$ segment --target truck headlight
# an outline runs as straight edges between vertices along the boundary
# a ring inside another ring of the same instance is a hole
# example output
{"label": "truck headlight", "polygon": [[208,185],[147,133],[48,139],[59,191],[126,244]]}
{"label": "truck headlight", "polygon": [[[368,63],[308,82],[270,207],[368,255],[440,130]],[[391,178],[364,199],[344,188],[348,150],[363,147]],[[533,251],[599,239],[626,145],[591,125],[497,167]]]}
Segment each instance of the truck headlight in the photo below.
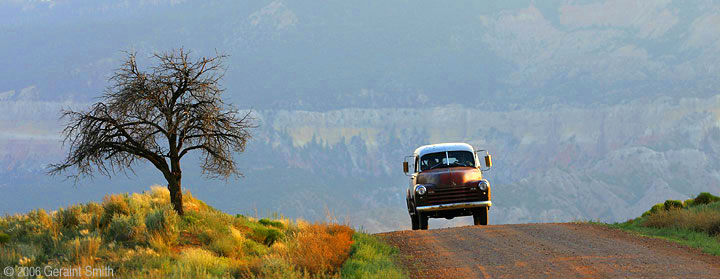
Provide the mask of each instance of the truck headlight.
{"label": "truck headlight", "polygon": [[424,195],[427,191],[426,187],[423,186],[423,185],[419,185],[415,188],[415,192],[419,195]]}
{"label": "truck headlight", "polygon": [[478,188],[482,191],[487,191],[487,190],[490,186],[489,182],[488,181],[483,179],[478,184]]}

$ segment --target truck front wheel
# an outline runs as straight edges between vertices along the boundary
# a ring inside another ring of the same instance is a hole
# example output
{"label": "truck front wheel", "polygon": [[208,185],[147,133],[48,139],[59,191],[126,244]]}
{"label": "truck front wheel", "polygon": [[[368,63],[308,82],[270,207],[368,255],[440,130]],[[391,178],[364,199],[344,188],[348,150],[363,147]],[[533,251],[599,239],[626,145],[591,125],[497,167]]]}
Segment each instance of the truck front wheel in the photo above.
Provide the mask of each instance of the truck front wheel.
{"label": "truck front wheel", "polygon": [[418,230],[420,227],[420,222],[417,213],[414,215],[410,215],[412,227],[412,230]]}
{"label": "truck front wheel", "polygon": [[488,223],[488,207],[485,207],[478,209],[473,212],[473,217],[474,225],[487,225]]}
{"label": "truck front wheel", "polygon": [[419,220],[419,226],[421,230],[427,230],[428,228],[428,221],[429,217],[422,214],[422,213],[418,213],[416,214]]}

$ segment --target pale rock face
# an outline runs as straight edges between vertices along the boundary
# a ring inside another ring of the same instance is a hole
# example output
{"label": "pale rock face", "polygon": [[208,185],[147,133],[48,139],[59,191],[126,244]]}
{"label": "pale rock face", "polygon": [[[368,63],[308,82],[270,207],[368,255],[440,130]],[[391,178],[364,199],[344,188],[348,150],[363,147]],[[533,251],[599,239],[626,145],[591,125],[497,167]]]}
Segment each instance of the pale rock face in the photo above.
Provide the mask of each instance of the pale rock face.
{"label": "pale rock face", "polygon": [[249,20],[251,25],[255,26],[263,24],[268,24],[279,30],[286,29],[297,24],[298,20],[297,16],[282,3],[277,1],[275,1],[249,16]]}
{"label": "pale rock face", "polygon": [[690,28],[690,35],[686,42],[685,40],[684,46],[687,50],[700,49],[710,46],[717,50],[720,46],[720,35],[716,32],[718,24],[720,24],[720,13],[716,8],[713,12],[702,16],[694,20]]}
{"label": "pale rock face", "polygon": [[[553,222],[579,220],[621,221],[637,216],[654,204],[669,199],[685,199],[702,191],[720,192],[720,182],[716,169],[720,155],[716,152],[720,138],[718,116],[720,96],[706,99],[668,99],[592,108],[560,106],[540,110],[526,109],[503,111],[484,110],[456,105],[419,109],[349,109],[325,112],[291,111],[258,111],[263,118],[261,137],[269,144],[283,141],[291,143],[293,149],[300,150],[311,144],[318,144],[329,150],[339,145],[348,146],[348,159],[359,176],[387,177],[401,182],[404,178],[398,167],[403,155],[408,155],[418,145],[442,142],[468,142],[476,147],[489,149],[495,157],[495,167],[485,175],[493,182],[493,223],[538,222]],[[395,190],[402,195],[390,200],[390,205],[373,200],[378,196],[355,195],[359,199],[373,201],[365,204],[366,210],[389,206],[387,215],[400,216],[404,214],[404,187],[398,186]],[[384,230],[389,225],[368,221],[372,226]],[[403,217],[392,217],[402,222],[396,226],[405,226]],[[454,220],[444,224],[465,224]],[[364,216],[363,220],[374,220],[372,216]]]}
{"label": "pale rock face", "polygon": [[663,35],[671,28],[678,23],[679,20],[672,9],[667,6],[673,1],[620,1],[616,0],[580,5],[573,5],[565,4],[560,7],[560,21],[565,25],[576,28],[599,27],[611,27],[631,28],[639,37],[647,39],[653,39]]}
{"label": "pale rock face", "polygon": [[0,95],[0,101],[9,101],[15,95],[15,91],[14,90],[10,90],[10,91],[1,92]]}

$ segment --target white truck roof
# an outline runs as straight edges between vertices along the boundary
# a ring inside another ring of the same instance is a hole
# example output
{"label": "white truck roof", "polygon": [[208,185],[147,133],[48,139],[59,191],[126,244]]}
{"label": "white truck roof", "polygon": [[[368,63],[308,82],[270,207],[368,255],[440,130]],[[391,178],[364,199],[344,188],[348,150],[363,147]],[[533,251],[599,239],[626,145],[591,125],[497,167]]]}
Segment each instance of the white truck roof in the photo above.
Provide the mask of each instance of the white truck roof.
{"label": "white truck roof", "polygon": [[414,156],[422,156],[426,154],[431,153],[450,151],[465,151],[474,152],[473,147],[468,144],[464,143],[441,143],[439,144],[434,144],[421,146],[417,148],[414,152]]}

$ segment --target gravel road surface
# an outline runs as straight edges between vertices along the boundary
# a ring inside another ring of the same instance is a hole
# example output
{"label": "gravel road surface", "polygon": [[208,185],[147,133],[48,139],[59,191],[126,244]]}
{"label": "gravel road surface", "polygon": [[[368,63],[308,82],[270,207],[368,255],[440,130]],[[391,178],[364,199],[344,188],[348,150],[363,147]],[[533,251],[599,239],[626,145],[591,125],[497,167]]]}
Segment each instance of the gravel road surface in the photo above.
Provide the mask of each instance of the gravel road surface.
{"label": "gravel road surface", "polygon": [[697,250],[659,239],[643,237],[598,225],[586,224],[523,224],[519,225],[473,226],[417,231],[403,231],[378,234],[401,251],[401,262],[408,267],[411,278],[720,278],[720,257],[707,255]]}

